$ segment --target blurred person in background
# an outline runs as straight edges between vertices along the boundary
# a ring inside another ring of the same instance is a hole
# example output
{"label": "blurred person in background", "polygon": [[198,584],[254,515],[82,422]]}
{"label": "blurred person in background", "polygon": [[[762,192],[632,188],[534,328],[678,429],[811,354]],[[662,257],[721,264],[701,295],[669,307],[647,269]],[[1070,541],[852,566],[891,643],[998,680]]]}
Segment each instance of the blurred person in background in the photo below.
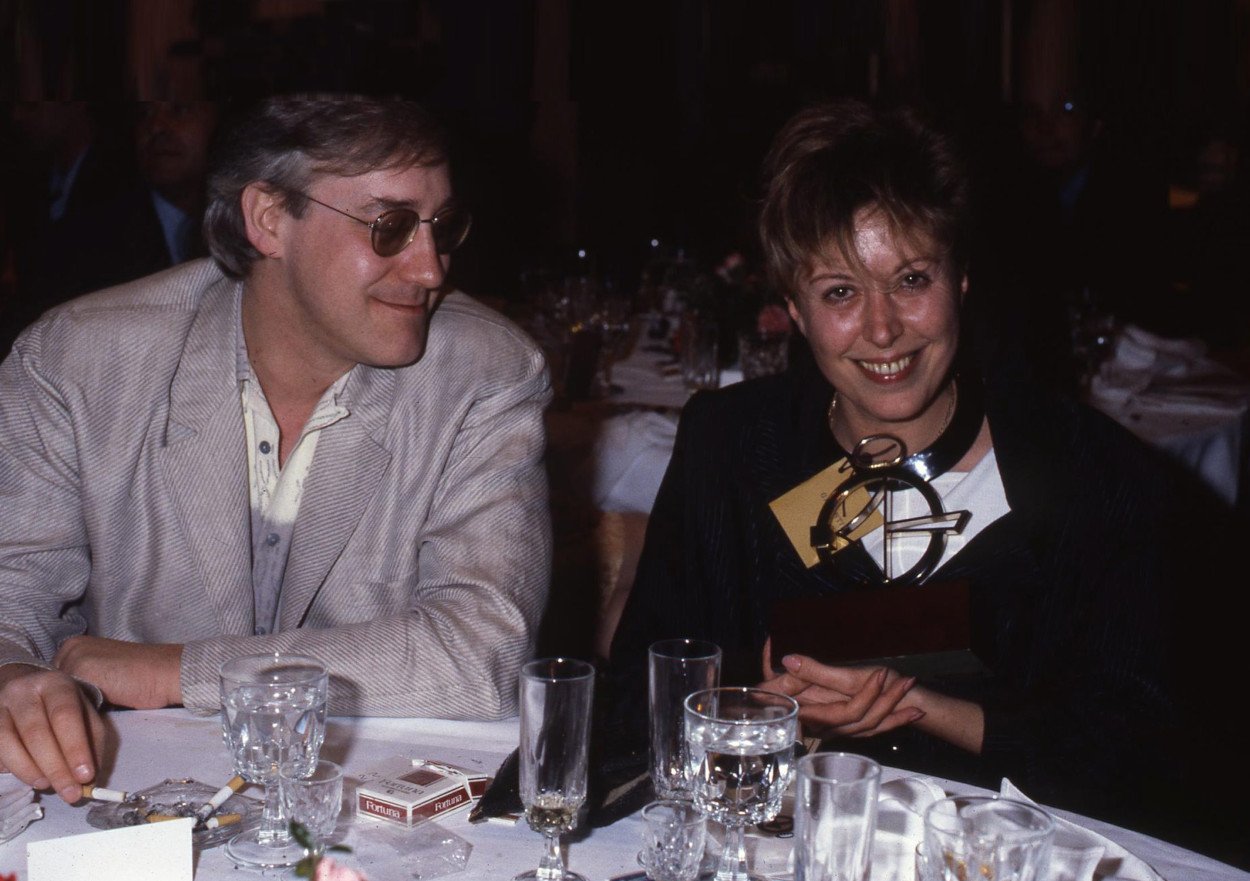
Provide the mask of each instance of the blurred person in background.
{"label": "blurred person in background", "polygon": [[134,226],[118,209],[139,187],[135,164],[124,138],[124,120],[119,117],[117,104],[92,105],[81,101],[30,101],[14,103],[11,110],[12,128],[16,139],[13,175],[6,185],[7,247],[11,255],[14,284],[12,300],[0,314],[0,354],[5,353],[16,334],[48,308],[74,296],[134,277],[117,266],[116,249],[126,247],[125,236]]}

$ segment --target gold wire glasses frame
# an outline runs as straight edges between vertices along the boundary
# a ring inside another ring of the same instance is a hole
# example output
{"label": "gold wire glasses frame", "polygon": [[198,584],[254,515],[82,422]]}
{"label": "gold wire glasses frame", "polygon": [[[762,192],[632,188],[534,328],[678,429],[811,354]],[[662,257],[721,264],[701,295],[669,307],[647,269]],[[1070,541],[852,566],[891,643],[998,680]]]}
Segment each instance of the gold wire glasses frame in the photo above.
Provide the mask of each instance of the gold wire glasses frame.
{"label": "gold wire glasses frame", "polygon": [[404,208],[392,209],[384,212],[371,222],[361,218],[319,200],[305,193],[298,193],[304,198],[368,227],[371,233],[371,244],[375,253],[382,257],[391,257],[403,251],[414,239],[421,224],[430,224],[437,253],[444,254],[452,252],[462,244],[468,234],[472,219],[468,209],[454,203],[445,207],[427,219],[422,219],[415,210]]}

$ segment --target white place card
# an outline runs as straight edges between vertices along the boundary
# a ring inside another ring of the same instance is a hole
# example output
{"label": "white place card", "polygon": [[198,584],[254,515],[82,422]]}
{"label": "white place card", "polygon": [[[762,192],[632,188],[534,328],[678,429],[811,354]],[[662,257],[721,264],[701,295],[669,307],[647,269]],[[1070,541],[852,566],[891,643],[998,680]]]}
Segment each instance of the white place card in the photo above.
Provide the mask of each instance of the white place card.
{"label": "white place card", "polygon": [[192,830],[195,822],[191,817],[176,820],[27,843],[28,881],[134,881],[141,878],[160,879],[164,881],[193,881]]}

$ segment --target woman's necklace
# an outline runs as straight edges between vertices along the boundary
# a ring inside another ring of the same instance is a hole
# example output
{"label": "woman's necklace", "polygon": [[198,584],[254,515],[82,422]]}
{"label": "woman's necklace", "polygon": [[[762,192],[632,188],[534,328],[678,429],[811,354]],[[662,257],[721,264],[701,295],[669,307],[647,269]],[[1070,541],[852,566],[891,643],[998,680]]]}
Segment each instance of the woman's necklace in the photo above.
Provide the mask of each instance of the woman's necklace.
{"label": "woman's necklace", "polygon": [[[958,399],[958,385],[952,380],[951,387],[951,394],[938,434],[939,439],[950,424]],[[835,390],[827,411],[827,423],[836,440],[836,433],[834,427],[834,418],[840,394]]]}

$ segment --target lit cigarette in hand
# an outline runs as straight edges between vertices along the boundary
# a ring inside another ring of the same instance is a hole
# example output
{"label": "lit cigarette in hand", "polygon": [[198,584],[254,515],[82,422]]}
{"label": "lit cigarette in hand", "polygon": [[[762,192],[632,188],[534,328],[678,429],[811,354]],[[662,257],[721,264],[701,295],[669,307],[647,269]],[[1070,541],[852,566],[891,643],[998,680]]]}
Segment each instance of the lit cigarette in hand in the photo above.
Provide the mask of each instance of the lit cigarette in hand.
{"label": "lit cigarette in hand", "polygon": [[127,803],[132,799],[128,792],[109,789],[88,784],[81,787],[82,791],[82,796],[87,799],[109,802],[120,803]]}
{"label": "lit cigarette in hand", "polygon": [[195,817],[200,821],[206,820],[229,798],[247,783],[241,776],[235,776],[213,795],[211,799],[196,810]]}

